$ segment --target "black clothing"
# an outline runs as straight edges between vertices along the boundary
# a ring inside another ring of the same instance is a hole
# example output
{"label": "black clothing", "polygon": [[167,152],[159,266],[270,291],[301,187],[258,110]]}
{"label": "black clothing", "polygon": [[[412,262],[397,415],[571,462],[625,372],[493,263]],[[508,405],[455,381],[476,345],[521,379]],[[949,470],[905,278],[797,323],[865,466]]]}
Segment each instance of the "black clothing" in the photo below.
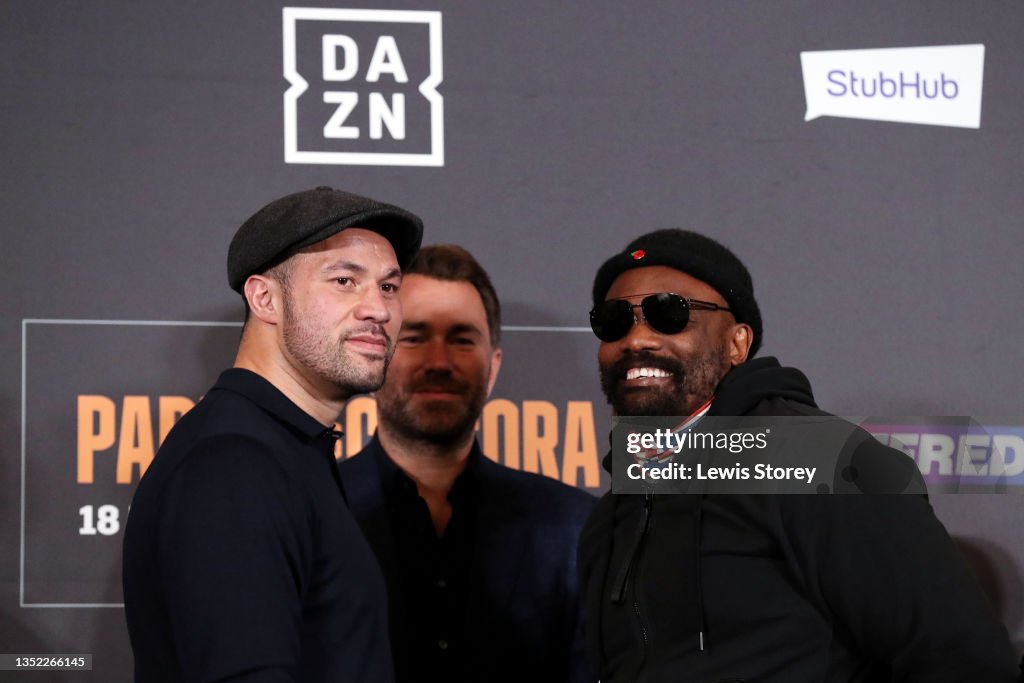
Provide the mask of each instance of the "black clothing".
{"label": "black clothing", "polygon": [[135,680],[144,683],[155,681],[392,681],[387,632],[385,587],[377,563],[345,503],[334,463],[332,432],[302,410],[265,379],[247,370],[229,369],[221,375],[216,385],[172,430],[137,488],[124,535],[124,587],[126,616],[135,660]]}
{"label": "black clothing", "polygon": [[388,505],[409,625],[408,652],[402,657],[416,663],[419,672],[435,672],[430,678],[445,681],[457,680],[459,656],[466,648],[466,634],[463,625],[468,604],[472,554],[476,529],[479,488],[477,472],[481,456],[475,448],[469,456],[465,470],[456,478],[448,497],[452,505],[452,515],[442,536],[438,537],[426,501],[419,496],[415,482],[407,475],[379,447],[369,450],[380,472],[382,488]]}
{"label": "black clothing", "polygon": [[[431,568],[428,561],[410,558],[418,538],[427,533],[411,535],[398,526],[416,518],[400,508],[410,492],[401,493],[393,464],[375,436],[363,451],[339,464],[352,509],[379,561],[388,587],[390,624],[397,682],[402,683],[523,683],[582,683],[595,680],[585,658],[576,585],[575,549],[583,523],[595,503],[591,495],[543,476],[517,471],[492,462],[474,445],[469,464],[452,492],[453,516],[444,535],[454,534],[454,548],[436,554],[460,567],[463,550],[470,550],[469,572],[465,581],[459,569],[452,573],[456,589],[466,593],[446,603],[437,597],[449,589],[430,582],[439,577],[447,582],[443,566]],[[425,502],[417,496],[421,525],[430,524]],[[443,646],[434,635],[452,626]],[[417,580],[411,574],[425,566],[428,573]],[[441,606],[433,615],[426,612],[429,604]],[[471,539],[460,536],[469,530]],[[433,656],[424,652],[434,647]]]}
{"label": "black clothing", "polygon": [[[698,683],[732,680],[765,683],[868,683],[896,681],[987,682],[1015,681],[1015,660],[1005,628],[999,624],[924,495],[610,495],[602,498],[586,526],[580,544],[581,589],[586,607],[588,647],[599,663],[602,681],[691,681]],[[800,371],[780,367],[775,358],[762,358],[736,367],[720,384],[708,415],[804,416],[825,414],[815,408],[809,384]],[[912,461],[862,432],[856,455],[888,471],[882,480],[921,478]]]}

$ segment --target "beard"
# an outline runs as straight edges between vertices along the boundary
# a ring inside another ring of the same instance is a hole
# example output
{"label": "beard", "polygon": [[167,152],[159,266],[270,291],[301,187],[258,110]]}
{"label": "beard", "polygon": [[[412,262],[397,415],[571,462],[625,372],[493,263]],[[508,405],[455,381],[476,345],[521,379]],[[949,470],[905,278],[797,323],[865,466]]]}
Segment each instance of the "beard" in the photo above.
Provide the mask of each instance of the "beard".
{"label": "beard", "polygon": [[[386,384],[376,394],[378,417],[381,424],[398,437],[407,441],[425,443],[444,449],[462,445],[472,435],[486,399],[488,373],[477,382],[456,379],[449,371],[425,371],[401,385],[397,382]],[[436,390],[452,393],[452,399],[429,399],[416,394],[424,390]]]}
{"label": "beard", "polygon": [[[284,311],[283,328],[283,338],[286,349],[299,364],[315,373],[319,378],[333,385],[347,396],[376,391],[383,383],[387,367],[394,350],[394,342],[382,325],[372,324],[348,331],[337,341],[333,340],[327,327],[311,317],[295,313],[294,303],[289,301]],[[385,341],[384,359],[372,359],[349,351],[344,344],[349,337],[368,333],[382,336]]]}
{"label": "beard", "polygon": [[[648,351],[629,353],[610,365],[600,368],[601,388],[616,416],[688,416],[712,396],[716,387],[729,369],[725,349],[709,349],[686,363],[674,357],[658,356]],[[671,374],[669,385],[665,387],[628,387],[625,379],[627,370],[638,367],[648,367],[663,370]]]}

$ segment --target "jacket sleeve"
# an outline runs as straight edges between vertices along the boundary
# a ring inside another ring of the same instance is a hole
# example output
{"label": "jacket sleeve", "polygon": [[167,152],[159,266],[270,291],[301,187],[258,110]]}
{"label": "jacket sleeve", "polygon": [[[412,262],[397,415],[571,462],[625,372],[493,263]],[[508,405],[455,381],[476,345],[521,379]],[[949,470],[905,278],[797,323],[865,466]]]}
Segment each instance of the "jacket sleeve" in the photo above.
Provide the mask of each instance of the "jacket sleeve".
{"label": "jacket sleeve", "polygon": [[569,539],[569,555],[567,561],[570,568],[566,579],[569,584],[568,621],[572,635],[568,653],[569,657],[568,678],[569,683],[597,683],[598,677],[594,663],[587,651],[587,635],[585,631],[584,596],[584,587],[581,583],[581,573],[577,567],[578,557],[577,552],[583,527],[595,502],[593,499],[588,499],[579,507],[582,511],[578,516],[577,523],[572,526],[573,531]]}
{"label": "jacket sleeve", "polygon": [[585,655],[580,662],[580,668],[593,673],[593,679],[601,678],[604,661],[598,627],[607,566],[611,553],[615,506],[615,499],[609,492],[599,499],[582,528],[578,542],[576,562],[577,574],[577,588],[580,604],[579,614],[580,626],[575,647],[582,648]]}
{"label": "jacket sleeve", "polygon": [[165,601],[170,617],[176,657],[184,680],[200,682],[224,680],[269,683],[297,681],[300,677],[302,600],[311,546],[309,527],[296,484],[265,454],[260,443],[233,437],[202,440],[170,481],[162,510],[157,541]]}
{"label": "jacket sleeve", "polygon": [[596,683],[598,679],[587,653],[583,620],[581,614],[577,614],[573,638],[570,650],[569,683]]}
{"label": "jacket sleeve", "polygon": [[846,637],[875,660],[887,664],[894,681],[1002,683],[1016,682],[1019,671],[1006,629],[998,620],[926,498],[920,495],[868,494],[789,496],[783,506],[783,520],[791,546],[792,559],[802,573],[810,596],[832,622],[838,637]]}

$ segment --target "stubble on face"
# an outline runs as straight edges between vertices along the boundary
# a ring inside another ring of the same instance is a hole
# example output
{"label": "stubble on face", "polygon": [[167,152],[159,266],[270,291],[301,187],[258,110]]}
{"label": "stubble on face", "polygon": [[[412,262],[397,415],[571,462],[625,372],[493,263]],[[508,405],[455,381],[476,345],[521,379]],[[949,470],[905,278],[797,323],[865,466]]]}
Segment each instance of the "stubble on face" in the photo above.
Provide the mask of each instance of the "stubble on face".
{"label": "stubble on face", "polygon": [[380,433],[392,442],[401,441],[408,452],[448,455],[463,453],[466,445],[472,441],[476,423],[482,412],[493,378],[500,364],[500,353],[492,346],[487,313],[480,293],[470,282],[459,280],[440,280],[424,274],[412,273],[404,282],[401,297],[404,315],[404,326],[397,336],[398,346],[385,383],[376,393]]}
{"label": "stubble on face", "polygon": [[[643,321],[636,321],[622,339],[612,342],[602,342],[598,354],[602,390],[618,416],[688,416],[712,397],[717,386],[733,365],[730,355],[731,326],[727,312],[700,312],[690,318],[684,330],[674,334],[664,334]],[[626,270],[615,279],[606,294],[609,299],[639,299],[654,292],[671,292],[687,298],[726,304],[710,285],[672,267],[656,265]],[[654,370],[627,380],[627,371],[642,368]]]}
{"label": "stubble on face", "polygon": [[[487,396],[487,374],[472,381],[464,381],[457,378],[451,372],[427,369],[404,382],[387,382],[376,394],[378,419],[391,432],[403,440],[426,443],[444,449],[453,448],[462,444],[471,437]],[[452,394],[453,400],[431,400],[416,395],[424,391],[440,391]]]}
{"label": "stubble on face", "polygon": [[[282,286],[286,304],[283,311],[282,330],[283,341],[288,352],[299,364],[307,368],[319,377],[345,393],[351,395],[376,391],[383,383],[387,367],[394,350],[394,341],[382,325],[370,324],[347,330],[338,338],[332,338],[333,333],[328,324],[314,313],[301,311],[290,287],[283,281]],[[383,336],[387,348],[384,357],[380,362],[372,363],[357,360],[345,347],[347,338],[368,333]]]}
{"label": "stubble on face", "polygon": [[[281,324],[282,343],[293,367],[312,382],[336,389],[334,397],[344,399],[354,394],[375,391],[383,384],[388,364],[394,351],[394,333],[400,323],[400,315],[386,310],[392,306],[384,295],[359,314],[354,313],[357,307],[364,305],[364,296],[374,296],[370,290],[393,278],[398,269],[391,246],[375,232],[356,227],[345,229],[324,241],[308,247],[269,272],[281,286],[283,301]],[[348,283],[345,287],[334,282],[341,279]],[[357,288],[366,288],[366,294],[360,294]],[[377,342],[368,345],[368,336]]]}
{"label": "stubble on face", "polygon": [[[713,395],[715,389],[730,367],[725,348],[708,347],[684,360],[668,356],[657,355],[648,351],[640,351],[626,354],[613,363],[600,366],[601,388],[616,415],[625,416],[685,416],[695,411],[705,401]],[[627,370],[638,367],[662,369],[671,374],[671,383],[666,387],[628,387],[625,379]]]}

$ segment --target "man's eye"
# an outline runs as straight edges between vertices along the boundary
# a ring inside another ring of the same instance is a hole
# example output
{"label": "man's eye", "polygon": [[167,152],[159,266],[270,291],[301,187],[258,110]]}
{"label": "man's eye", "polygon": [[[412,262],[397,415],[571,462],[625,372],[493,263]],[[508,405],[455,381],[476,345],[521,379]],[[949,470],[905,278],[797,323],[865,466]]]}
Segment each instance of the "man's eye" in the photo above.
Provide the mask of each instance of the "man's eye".
{"label": "man's eye", "polygon": [[411,344],[415,344],[421,342],[421,337],[418,335],[405,335],[403,336],[399,336],[398,341],[400,343]]}
{"label": "man's eye", "polygon": [[455,338],[454,342],[456,345],[463,346],[474,346],[476,341],[471,338],[465,337]]}
{"label": "man's eye", "polygon": [[348,286],[352,284],[352,278],[348,277],[339,277],[335,279],[337,283],[343,286]]}
{"label": "man's eye", "polygon": [[381,286],[381,290],[387,293],[397,293],[399,289],[398,285],[394,283],[383,283]]}

